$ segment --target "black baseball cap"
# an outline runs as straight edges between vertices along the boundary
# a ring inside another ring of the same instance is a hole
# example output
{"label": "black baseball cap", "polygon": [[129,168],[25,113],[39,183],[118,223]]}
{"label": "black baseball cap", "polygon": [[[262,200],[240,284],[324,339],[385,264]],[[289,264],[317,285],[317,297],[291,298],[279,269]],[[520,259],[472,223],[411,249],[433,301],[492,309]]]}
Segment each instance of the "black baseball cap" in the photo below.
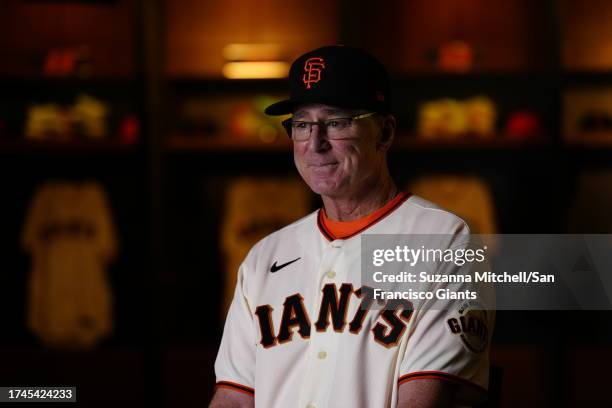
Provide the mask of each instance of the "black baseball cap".
{"label": "black baseball cap", "polygon": [[289,71],[290,99],[277,102],[267,107],[264,113],[275,116],[292,113],[296,106],[306,103],[320,103],[344,108],[367,109],[382,113],[389,113],[391,105],[390,96],[390,86],[387,72],[382,63],[362,49],[341,45],[333,45],[319,48],[304,54],[294,61]]}

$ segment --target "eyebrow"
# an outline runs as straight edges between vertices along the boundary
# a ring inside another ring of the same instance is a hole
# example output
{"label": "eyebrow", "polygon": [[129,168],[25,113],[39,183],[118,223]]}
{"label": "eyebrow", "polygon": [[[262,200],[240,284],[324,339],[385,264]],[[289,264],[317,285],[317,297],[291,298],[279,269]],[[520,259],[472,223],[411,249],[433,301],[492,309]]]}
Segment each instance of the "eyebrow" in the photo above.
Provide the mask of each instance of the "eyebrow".
{"label": "eyebrow", "polygon": [[[355,114],[349,112],[349,111],[337,109],[327,108],[328,109],[323,109],[323,112],[330,116],[333,115],[338,115],[342,117],[349,117],[354,115]],[[303,117],[306,116],[306,112],[302,111],[299,111],[293,115],[293,119],[294,118],[298,119]]]}

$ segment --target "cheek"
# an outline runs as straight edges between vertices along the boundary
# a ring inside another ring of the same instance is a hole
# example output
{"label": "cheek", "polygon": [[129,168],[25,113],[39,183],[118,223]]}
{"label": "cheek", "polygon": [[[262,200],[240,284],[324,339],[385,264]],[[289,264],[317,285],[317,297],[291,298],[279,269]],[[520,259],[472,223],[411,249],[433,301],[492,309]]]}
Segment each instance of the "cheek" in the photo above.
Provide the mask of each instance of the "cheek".
{"label": "cheek", "polygon": [[344,148],[341,155],[343,164],[342,168],[346,169],[351,175],[355,170],[364,165],[364,161],[368,159],[364,155],[364,149],[360,146],[351,145]]}
{"label": "cheek", "polygon": [[294,150],[293,154],[294,158],[294,163],[298,171],[301,175],[304,175],[305,164],[304,154],[303,149],[301,149],[296,145],[294,145]]}
{"label": "cheek", "polygon": [[346,176],[352,179],[360,179],[366,177],[377,167],[378,157],[374,148],[368,145],[362,145],[358,146],[353,146],[345,152],[344,161],[342,168],[347,173]]}
{"label": "cheek", "polygon": [[302,161],[303,156],[302,151],[302,150],[298,144],[294,144],[293,147],[293,152],[294,160],[296,164]]}

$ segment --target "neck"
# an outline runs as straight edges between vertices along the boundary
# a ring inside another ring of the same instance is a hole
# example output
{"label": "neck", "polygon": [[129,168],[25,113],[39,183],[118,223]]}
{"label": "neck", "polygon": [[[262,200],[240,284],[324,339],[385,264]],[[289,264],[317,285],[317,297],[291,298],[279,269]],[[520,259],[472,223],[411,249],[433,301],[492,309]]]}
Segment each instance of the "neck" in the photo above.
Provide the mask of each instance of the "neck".
{"label": "neck", "polygon": [[374,182],[371,187],[349,197],[336,197],[322,196],[322,198],[326,214],[329,219],[337,221],[352,221],[364,217],[382,207],[397,195],[398,189],[388,173],[382,180]]}

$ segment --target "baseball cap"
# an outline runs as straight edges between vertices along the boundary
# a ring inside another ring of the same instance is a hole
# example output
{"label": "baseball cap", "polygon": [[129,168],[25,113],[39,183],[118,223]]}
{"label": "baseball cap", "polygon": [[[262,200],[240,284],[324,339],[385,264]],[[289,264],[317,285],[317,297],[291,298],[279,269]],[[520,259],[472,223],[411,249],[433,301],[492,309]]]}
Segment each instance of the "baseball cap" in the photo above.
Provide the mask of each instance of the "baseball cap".
{"label": "baseball cap", "polygon": [[383,113],[389,113],[391,104],[390,97],[390,86],[387,72],[382,63],[362,49],[341,45],[333,45],[319,48],[304,54],[294,61],[289,71],[290,98],[270,105],[265,110],[266,114],[274,116],[292,113],[296,106],[306,103],[319,103],[346,108],[361,108]]}

